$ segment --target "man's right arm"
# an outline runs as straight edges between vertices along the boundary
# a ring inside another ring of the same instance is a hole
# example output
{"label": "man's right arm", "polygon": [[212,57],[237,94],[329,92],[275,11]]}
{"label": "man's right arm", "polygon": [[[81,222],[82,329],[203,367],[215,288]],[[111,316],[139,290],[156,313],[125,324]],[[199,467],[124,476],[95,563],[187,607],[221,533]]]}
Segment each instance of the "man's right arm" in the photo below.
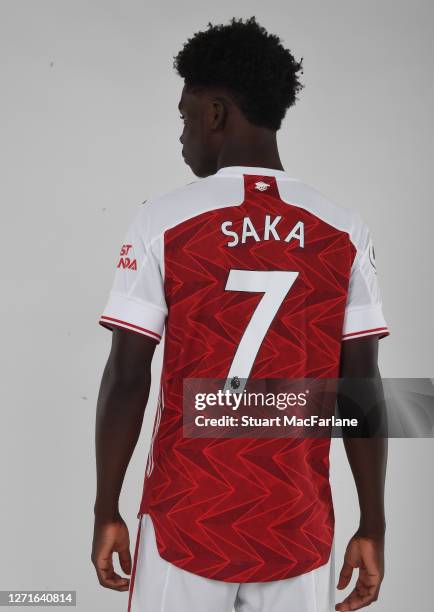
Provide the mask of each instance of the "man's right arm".
{"label": "man's right arm", "polygon": [[101,585],[116,590],[127,590],[129,581],[115,573],[113,567],[112,554],[117,551],[122,570],[128,574],[131,569],[131,561],[128,530],[119,512],[119,498],[125,474],[140,433],[151,382],[151,362],[157,342],[149,337],[130,331],[113,327],[112,345],[101,383],[97,406],[95,439],[96,453],[97,487],[94,509],[95,519],[94,535],[92,549],[92,559]]}

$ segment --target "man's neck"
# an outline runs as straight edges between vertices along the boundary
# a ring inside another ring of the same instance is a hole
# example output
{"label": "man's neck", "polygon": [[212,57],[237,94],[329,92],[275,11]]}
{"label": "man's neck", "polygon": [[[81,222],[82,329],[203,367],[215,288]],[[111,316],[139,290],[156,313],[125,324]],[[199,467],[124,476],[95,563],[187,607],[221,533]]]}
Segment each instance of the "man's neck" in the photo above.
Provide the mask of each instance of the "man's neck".
{"label": "man's neck", "polygon": [[259,128],[248,131],[242,134],[238,134],[226,140],[222,148],[218,159],[217,170],[223,167],[234,166],[242,166],[268,168],[279,170],[284,170],[280,158],[277,145],[276,132]]}

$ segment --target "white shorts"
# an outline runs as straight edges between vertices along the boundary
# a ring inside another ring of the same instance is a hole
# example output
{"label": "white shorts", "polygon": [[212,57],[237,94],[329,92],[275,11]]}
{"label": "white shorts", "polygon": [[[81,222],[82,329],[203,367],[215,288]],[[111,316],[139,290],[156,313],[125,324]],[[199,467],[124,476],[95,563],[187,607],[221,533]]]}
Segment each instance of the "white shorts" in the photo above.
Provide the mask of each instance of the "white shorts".
{"label": "white shorts", "polygon": [[302,612],[334,612],[335,573],[334,568],[334,542],[328,563],[307,573],[292,578],[268,582],[233,583],[210,579],[186,571],[160,557],[157,547],[152,519],[147,513],[140,517],[137,532],[133,566],[131,576],[128,603],[128,612],[234,612]]}

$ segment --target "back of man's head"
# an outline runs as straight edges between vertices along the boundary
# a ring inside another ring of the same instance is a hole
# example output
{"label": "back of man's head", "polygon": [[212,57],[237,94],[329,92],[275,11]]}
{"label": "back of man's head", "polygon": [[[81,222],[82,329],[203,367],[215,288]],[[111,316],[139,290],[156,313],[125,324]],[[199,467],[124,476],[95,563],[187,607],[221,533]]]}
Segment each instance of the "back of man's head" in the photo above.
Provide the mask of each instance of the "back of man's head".
{"label": "back of man's head", "polygon": [[207,30],[194,33],[174,59],[174,66],[179,75],[183,78],[186,88],[219,88],[227,91],[231,96],[245,117],[252,125],[276,131],[280,128],[288,108],[295,104],[298,92],[304,87],[299,80],[298,74],[302,69],[303,58],[299,61],[295,60],[291,52],[282,45],[278,36],[268,33],[256,20],[253,16],[245,21],[234,18],[226,25],[213,25],[209,22]]}

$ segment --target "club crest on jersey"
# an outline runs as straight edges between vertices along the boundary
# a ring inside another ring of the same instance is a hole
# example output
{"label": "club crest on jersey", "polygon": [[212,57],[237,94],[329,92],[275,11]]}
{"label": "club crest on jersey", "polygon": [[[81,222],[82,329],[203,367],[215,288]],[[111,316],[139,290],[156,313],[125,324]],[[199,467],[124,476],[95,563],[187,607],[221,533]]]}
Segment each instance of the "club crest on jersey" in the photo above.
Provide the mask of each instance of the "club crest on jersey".
{"label": "club crest on jersey", "polygon": [[122,269],[137,270],[137,262],[135,258],[133,259],[129,256],[132,245],[130,244],[125,244],[121,246],[120,254],[120,258],[116,268]]}
{"label": "club crest on jersey", "polygon": [[257,181],[255,184],[255,189],[259,190],[260,191],[266,191],[270,186],[271,185],[262,181]]}
{"label": "club crest on jersey", "polygon": [[280,234],[277,227],[282,217],[278,216],[272,219],[270,215],[266,215],[264,223],[263,230],[257,230],[249,217],[244,217],[242,226],[241,235],[233,229],[229,229],[233,226],[233,221],[224,221],[221,225],[221,230],[223,234],[232,238],[227,244],[228,247],[234,247],[240,243],[243,244],[252,239],[256,242],[267,241],[271,239],[288,243],[293,240],[298,240],[300,248],[304,248],[304,223],[299,220],[285,236]]}

